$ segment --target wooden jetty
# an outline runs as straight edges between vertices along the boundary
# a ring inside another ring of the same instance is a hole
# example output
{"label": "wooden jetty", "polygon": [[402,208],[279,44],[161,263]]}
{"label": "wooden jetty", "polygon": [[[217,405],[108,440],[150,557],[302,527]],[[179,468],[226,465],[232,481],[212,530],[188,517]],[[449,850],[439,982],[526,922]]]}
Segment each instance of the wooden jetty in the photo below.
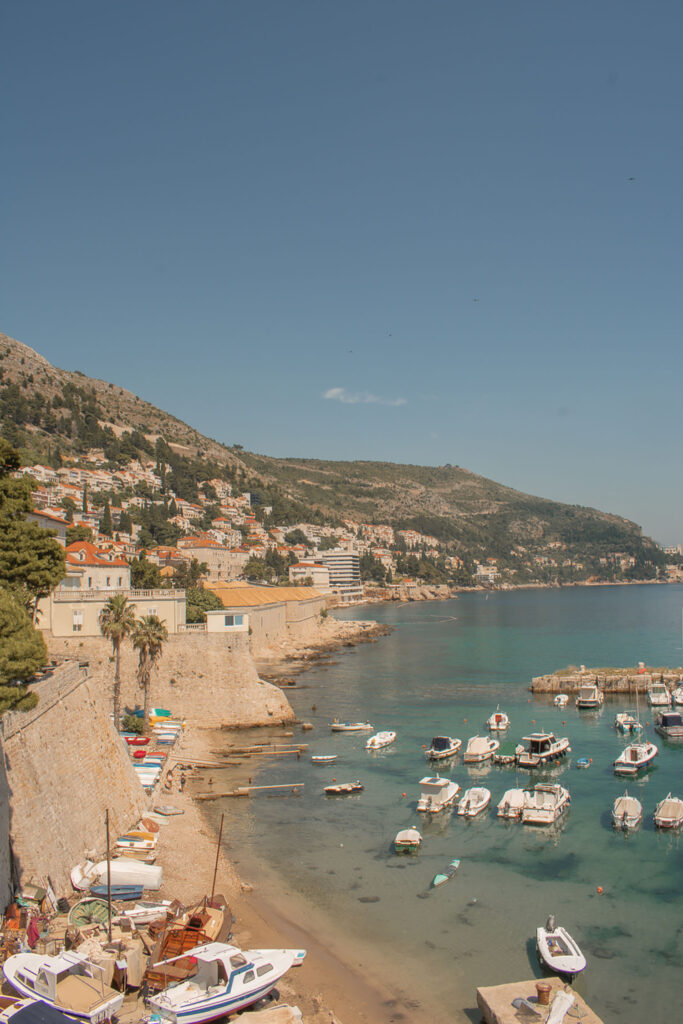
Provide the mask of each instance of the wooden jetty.
{"label": "wooden jetty", "polygon": [[[477,1005],[482,1014],[484,1024],[519,1024],[520,1021],[541,1023],[546,1019],[549,1007],[537,1004],[537,982],[543,982],[550,986],[550,1003],[556,993],[564,989],[565,985],[560,978],[549,977],[495,986],[477,988]],[[602,1019],[597,1016],[575,989],[567,986],[567,990],[575,997],[575,1005],[579,1010],[581,1024],[603,1024]],[[538,1008],[539,1016],[535,1017],[528,1013],[523,1014],[512,1005],[512,1001],[519,997],[526,999]],[[576,1017],[567,1017],[566,1020],[576,1020]]]}

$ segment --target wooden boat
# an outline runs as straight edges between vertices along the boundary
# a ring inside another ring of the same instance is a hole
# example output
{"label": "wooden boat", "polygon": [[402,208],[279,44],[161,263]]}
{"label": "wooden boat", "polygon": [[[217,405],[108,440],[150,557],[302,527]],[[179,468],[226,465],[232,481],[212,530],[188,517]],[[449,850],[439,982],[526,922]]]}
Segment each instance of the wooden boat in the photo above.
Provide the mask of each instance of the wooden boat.
{"label": "wooden boat", "polygon": [[376,750],[387,746],[394,742],[396,738],[396,732],[390,731],[380,731],[368,739],[366,743],[366,749],[371,750]]}
{"label": "wooden boat", "polygon": [[434,777],[426,777],[420,780],[421,793],[417,803],[417,811],[422,812],[437,813],[444,809],[452,806],[457,798],[460,788],[458,784],[438,775]]}
{"label": "wooden boat", "polygon": [[336,762],[338,755],[315,755],[311,757],[312,764],[317,765],[327,765]]}
{"label": "wooden boat", "polygon": [[[158,890],[162,883],[162,868],[140,862],[133,858],[126,856],[110,859],[110,884],[135,885],[140,885],[149,890]],[[96,863],[87,860],[71,869],[71,881],[75,890],[89,890],[93,884],[107,884],[107,860]]]}
{"label": "wooden boat", "polygon": [[632,743],[626,746],[622,752],[613,763],[614,773],[620,775],[634,775],[651,763],[658,754],[658,748],[654,743],[643,741]]}
{"label": "wooden boat", "polygon": [[145,974],[145,981],[150,990],[161,991],[169,982],[162,965],[170,959],[182,957],[189,951],[207,944],[227,943],[232,933],[233,916],[229,906],[223,896],[218,895],[210,899],[206,899],[170,922],[161,933],[150,956],[149,965]]}
{"label": "wooden boat", "polygon": [[549,825],[555,822],[568,807],[571,799],[568,790],[558,784],[537,784],[533,789],[524,791],[524,801],[521,814],[522,823],[538,825]]}
{"label": "wooden boat", "polygon": [[648,690],[648,700],[651,707],[665,707],[667,708],[671,706],[671,695],[668,689],[664,683],[652,683]]}
{"label": "wooden boat", "polygon": [[635,797],[630,796],[626,790],[623,795],[615,799],[612,810],[612,820],[614,827],[624,830],[633,829],[639,825],[642,819],[643,813],[642,805]]}
{"label": "wooden boat", "polygon": [[117,839],[114,845],[117,850],[126,851],[144,852],[149,853],[154,851],[156,847],[157,841],[156,837],[149,839],[130,837],[123,836]]}
{"label": "wooden boat", "polygon": [[474,817],[483,812],[489,805],[491,798],[491,793],[486,787],[472,787],[465,791],[459,803],[457,812],[459,816],[470,818]]}
{"label": "wooden boat", "polygon": [[[143,885],[113,885],[111,888],[111,899],[120,902],[129,902],[141,900],[143,893]],[[92,895],[106,899],[108,895],[108,889],[106,885],[101,885],[97,884],[90,887],[90,892]]]}
{"label": "wooden boat", "polygon": [[154,811],[159,814],[166,816],[178,815],[184,813],[184,811],[172,805],[162,804],[158,804],[154,806]]}
{"label": "wooden boat", "polygon": [[597,684],[587,684],[580,687],[575,703],[578,709],[595,709],[600,707],[604,702],[604,697],[602,692]]}
{"label": "wooden boat", "polygon": [[662,829],[674,829],[683,825],[683,800],[669,793],[666,798],[659,803],[656,808],[654,814],[654,819],[656,827]]}
{"label": "wooden boat", "polygon": [[331,723],[330,727],[333,732],[348,732],[371,731],[375,728],[373,725],[367,722],[340,722],[336,720]]}
{"label": "wooden boat", "polygon": [[500,712],[500,706],[498,705],[496,710],[488,719],[486,724],[488,729],[494,731],[504,731],[509,727],[510,723],[509,716],[504,712]]}
{"label": "wooden boat", "polygon": [[569,702],[569,696],[566,694],[560,693],[555,696],[553,703],[555,707],[563,708],[567,706]]}
{"label": "wooden boat", "polygon": [[453,859],[442,872],[440,872],[435,875],[432,881],[432,887],[438,887],[454,876],[460,865],[460,859]]}
{"label": "wooden boat", "polygon": [[398,832],[394,841],[394,848],[397,853],[416,852],[420,847],[422,840],[422,836],[416,828],[411,827]]}
{"label": "wooden boat", "polygon": [[497,806],[497,816],[509,820],[516,820],[520,818],[523,810],[525,790],[516,788],[506,790]]}
{"label": "wooden boat", "polygon": [[666,739],[679,739],[683,738],[683,718],[680,712],[676,711],[666,711],[658,714],[655,720],[655,731]]}
{"label": "wooden boat", "polygon": [[346,783],[335,784],[325,787],[323,792],[327,795],[346,795],[354,793],[362,792],[365,788],[359,781]]}
{"label": "wooden boat", "polygon": [[170,984],[157,994],[150,997],[149,1004],[162,1018],[176,1024],[199,1024],[232,1014],[257,1002],[269,993],[290,968],[301,965],[306,954],[306,950],[282,949],[242,950],[226,943],[212,942],[192,950],[191,958],[184,956],[171,958],[156,966],[172,980],[180,961],[191,959],[192,972],[187,979]]}
{"label": "wooden boat", "polygon": [[464,763],[482,763],[490,759],[500,746],[500,742],[487,736],[474,736],[469,740],[463,756]]}
{"label": "wooden boat", "polygon": [[443,760],[454,756],[459,750],[462,745],[462,741],[460,739],[447,736],[437,736],[432,739],[430,747],[425,750],[425,758],[428,760]]}
{"label": "wooden boat", "polygon": [[89,1021],[93,1024],[100,1024],[111,1019],[123,1005],[123,995],[104,984],[102,969],[75,951],[64,951],[58,957],[29,953],[21,953],[9,957],[2,966],[5,979],[22,995],[38,999],[77,1019]]}
{"label": "wooden boat", "polygon": [[525,748],[520,745],[517,749],[517,763],[519,767],[531,769],[541,767],[565,756],[571,751],[568,738],[556,738],[552,732],[548,733],[541,731],[523,737],[523,741],[529,745]]}
{"label": "wooden boat", "polygon": [[564,928],[557,927],[553,915],[548,918],[546,926],[537,928],[537,949],[540,960],[547,968],[555,973],[566,975],[576,975],[585,969],[586,961],[577,943]]}

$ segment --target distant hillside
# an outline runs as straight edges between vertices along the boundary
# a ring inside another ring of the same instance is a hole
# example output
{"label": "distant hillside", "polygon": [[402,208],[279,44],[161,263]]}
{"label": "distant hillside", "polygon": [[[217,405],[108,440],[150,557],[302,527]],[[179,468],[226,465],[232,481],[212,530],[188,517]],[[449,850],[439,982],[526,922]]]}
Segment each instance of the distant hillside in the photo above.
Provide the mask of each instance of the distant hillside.
{"label": "distant hillside", "polygon": [[374,462],[336,462],[313,459],[277,459],[218,444],[178,419],[113,384],[54,367],[30,348],[0,333],[0,419],[4,436],[20,448],[28,464],[83,453],[90,448],[102,448],[109,462],[124,463],[139,451],[158,455],[158,439],[171,447],[178,465],[174,487],[179,496],[191,498],[197,480],[218,475],[254,492],[260,505],[274,506],[272,522],[316,521],[339,525],[344,517],[367,523],[386,523],[400,529],[413,529],[440,539],[453,552],[467,558],[493,557],[514,566],[536,562],[533,578],[543,578],[541,552],[565,551],[564,561],[577,561],[584,576],[608,553],[620,552],[636,559],[633,578],[651,578],[664,559],[660,550],[634,523],[616,515],[527,495],[457,466],[426,467]]}

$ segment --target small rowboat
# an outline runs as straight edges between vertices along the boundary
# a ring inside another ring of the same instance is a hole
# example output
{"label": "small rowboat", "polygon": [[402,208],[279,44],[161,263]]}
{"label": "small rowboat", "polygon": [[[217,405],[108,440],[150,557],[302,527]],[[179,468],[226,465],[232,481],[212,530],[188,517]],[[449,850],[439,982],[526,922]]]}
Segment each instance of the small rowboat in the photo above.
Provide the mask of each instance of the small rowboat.
{"label": "small rowboat", "polygon": [[327,795],[346,795],[363,791],[365,787],[358,781],[351,783],[334,784],[324,788],[324,793]]}
{"label": "small rowboat", "polygon": [[333,732],[348,732],[371,731],[375,728],[373,725],[367,722],[341,722],[335,721],[331,723],[330,727]]}
{"label": "small rowboat", "polygon": [[460,865],[460,859],[453,859],[448,865],[443,872],[440,872],[435,875],[432,881],[432,886],[436,887],[447,881],[455,875]]}
{"label": "small rowboat", "polygon": [[133,753],[133,758],[138,759],[142,759],[146,757],[146,752],[143,750],[135,750]]}
{"label": "small rowboat", "polygon": [[586,769],[590,767],[592,763],[592,758],[582,757],[576,759],[576,767],[579,769]]}
{"label": "small rowboat", "polygon": [[[141,900],[143,893],[143,885],[111,885],[111,899],[117,901],[124,902]],[[106,899],[108,894],[107,885],[94,885],[89,889],[92,895]]]}
{"label": "small rowboat", "polygon": [[150,741],[150,737],[140,736],[126,736],[124,737],[127,744],[131,746],[142,746],[147,745]]}
{"label": "small rowboat", "polygon": [[162,805],[154,805],[154,811],[158,814],[167,816],[183,814],[184,811],[172,805],[160,804]]}
{"label": "small rowboat", "polygon": [[380,731],[368,739],[366,743],[366,749],[371,750],[377,750],[389,745],[395,741],[396,737],[396,732],[390,731]]}
{"label": "small rowboat", "polygon": [[334,763],[337,759],[337,755],[315,755],[310,758],[313,765],[326,765]]}
{"label": "small rowboat", "polygon": [[416,852],[419,848],[422,841],[422,837],[418,830],[414,828],[410,828],[399,831],[394,840],[394,846],[397,853],[408,852]]}
{"label": "small rowboat", "polygon": [[555,696],[553,703],[556,707],[563,708],[567,706],[569,702],[569,695],[560,693]]}
{"label": "small rowboat", "polygon": [[576,975],[586,968],[586,961],[578,945],[565,929],[557,926],[553,915],[548,918],[546,926],[537,928],[537,948],[539,957],[546,967],[555,973],[567,975]]}

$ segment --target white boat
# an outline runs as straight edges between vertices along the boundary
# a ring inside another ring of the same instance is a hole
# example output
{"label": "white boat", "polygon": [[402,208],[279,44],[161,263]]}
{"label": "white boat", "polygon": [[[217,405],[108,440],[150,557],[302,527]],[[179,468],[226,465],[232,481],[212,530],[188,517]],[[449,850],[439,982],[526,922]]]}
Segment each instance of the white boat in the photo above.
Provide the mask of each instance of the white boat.
{"label": "white boat", "polygon": [[668,689],[662,682],[651,684],[648,690],[648,701],[651,707],[671,707],[671,695]]}
{"label": "white boat", "polygon": [[464,763],[481,763],[490,759],[500,745],[499,741],[490,737],[477,735],[469,739],[463,757]]}
{"label": "white boat", "polygon": [[155,850],[157,843],[156,837],[148,839],[136,836],[122,836],[117,838],[114,846],[119,850],[124,851],[128,850],[150,852]]}
{"label": "white boat", "polygon": [[133,907],[123,910],[120,916],[127,918],[133,922],[135,926],[144,925],[156,920],[165,919],[173,904],[172,900],[160,900],[156,901],[140,901],[135,903]]}
{"label": "white boat", "polygon": [[641,803],[634,796],[629,796],[628,791],[625,791],[623,796],[617,797],[614,802],[612,812],[612,819],[614,827],[624,830],[633,829],[639,825],[642,819],[643,811]]}
{"label": "white boat", "polygon": [[620,775],[634,775],[653,761],[658,752],[657,746],[653,743],[644,740],[640,742],[635,742],[627,745],[619,756],[613,763],[614,773]]}
{"label": "white boat", "polygon": [[594,709],[603,705],[604,697],[602,692],[597,684],[587,684],[581,686],[575,702],[578,709]]}
{"label": "white boat", "polygon": [[683,706],[683,685],[680,685],[673,689],[671,696],[673,701],[676,705]]}
{"label": "white boat", "polygon": [[447,736],[437,736],[432,739],[430,747],[425,750],[425,758],[428,760],[443,760],[454,756],[460,749],[463,743],[460,739]]}
{"label": "white boat", "polygon": [[420,796],[417,803],[417,811],[423,812],[436,813],[454,804],[461,787],[456,783],[437,775],[433,777],[426,777],[420,780]]}
{"label": "white boat", "polygon": [[[143,863],[133,858],[124,856],[110,859],[110,885],[143,885],[143,889],[156,890],[161,889],[162,879],[162,867]],[[107,860],[96,863],[87,860],[73,867],[70,876],[73,887],[77,890],[87,890],[94,884],[107,884]]]}
{"label": "white boat", "polygon": [[4,976],[14,989],[23,995],[40,1000],[73,1017],[97,1024],[111,1019],[123,1005],[123,995],[103,983],[103,969],[75,951],[65,951],[56,957],[31,953],[20,953],[9,957],[2,966]]}
{"label": "white boat", "polygon": [[373,725],[367,722],[340,722],[336,720],[331,723],[330,727],[333,732],[348,732],[371,731],[375,728]]}
{"label": "white boat", "polygon": [[471,818],[476,816],[485,810],[489,805],[491,798],[491,794],[489,790],[484,787],[471,787],[465,791],[459,803],[457,812],[459,816]]}
{"label": "white boat", "polygon": [[517,751],[517,764],[523,768],[536,768],[560,759],[570,752],[569,738],[556,738],[554,734],[542,731],[523,737],[523,742],[527,743],[528,747],[518,746]]}
{"label": "white boat", "polygon": [[571,799],[568,790],[558,784],[541,784],[536,785],[533,789],[524,791],[524,801],[521,814],[521,819],[524,824],[549,825],[555,822],[568,807]]}
{"label": "white boat", "polygon": [[642,726],[635,712],[630,711],[619,712],[615,717],[615,727],[624,732],[630,732],[634,733],[642,730]]}
{"label": "white boat", "polygon": [[566,694],[560,693],[555,696],[553,703],[555,707],[563,708],[567,706],[569,702],[569,696]]}
{"label": "white boat", "polygon": [[546,922],[546,926],[537,928],[537,949],[539,957],[544,964],[553,972],[566,975],[576,975],[585,969],[586,961],[578,945],[564,928],[557,927],[552,914]]}
{"label": "white boat", "polygon": [[674,829],[680,827],[683,823],[683,800],[669,793],[666,798],[659,803],[656,808],[654,814],[654,819],[656,827],[663,829]]}
{"label": "white boat", "polygon": [[163,972],[166,965],[172,969],[175,962],[189,958],[194,962],[192,974],[149,997],[149,1004],[161,1017],[176,1024],[201,1024],[236,1012],[262,999],[291,968],[302,964],[306,950],[286,949],[255,949],[243,951],[226,943],[213,942],[186,951],[180,956],[168,959],[154,965],[155,972]]}
{"label": "white boat", "polygon": [[371,750],[376,750],[387,746],[394,742],[397,734],[393,731],[380,731],[368,739],[366,743],[366,749]]}
{"label": "white boat", "polygon": [[406,852],[414,852],[418,850],[422,841],[422,837],[418,830],[411,827],[411,828],[399,831],[396,836],[394,842],[394,846],[397,853]]}
{"label": "white boat", "polygon": [[315,755],[310,758],[313,765],[326,765],[334,763],[337,759],[337,755]]}
{"label": "white boat", "polygon": [[522,810],[524,803],[524,798],[525,790],[514,788],[506,791],[497,806],[497,816],[506,819],[515,820],[521,817]]}
{"label": "white boat", "polygon": [[365,789],[363,785],[358,779],[356,782],[338,783],[325,787],[324,788],[324,794],[333,796],[340,795],[347,795],[361,792]]}
{"label": "white boat", "polygon": [[496,711],[490,715],[486,723],[488,729],[494,731],[504,731],[509,727],[510,723],[509,716],[504,712],[500,712],[500,707],[498,704]]}
{"label": "white boat", "polygon": [[679,739],[683,738],[683,718],[680,712],[676,711],[664,711],[657,714],[655,721],[655,731],[666,739]]}

